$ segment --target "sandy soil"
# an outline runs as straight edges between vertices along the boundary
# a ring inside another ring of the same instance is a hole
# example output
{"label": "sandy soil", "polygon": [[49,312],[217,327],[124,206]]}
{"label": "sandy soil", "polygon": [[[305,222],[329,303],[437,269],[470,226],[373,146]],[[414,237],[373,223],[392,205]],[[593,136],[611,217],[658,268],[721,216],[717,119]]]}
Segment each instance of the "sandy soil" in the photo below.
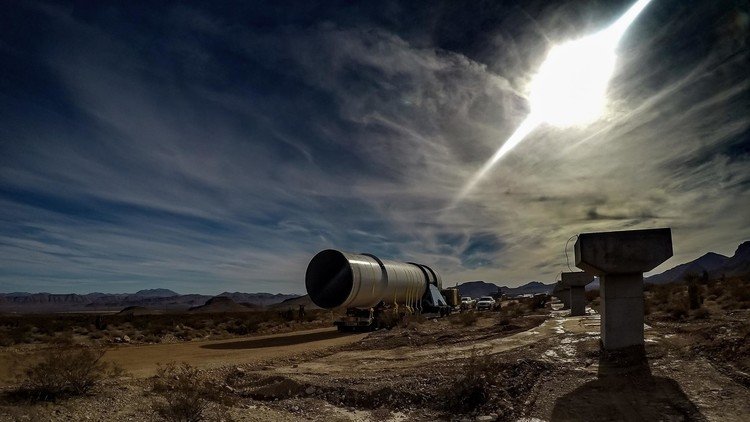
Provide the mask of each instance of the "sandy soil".
{"label": "sandy soil", "polygon": [[128,372],[137,377],[153,375],[158,363],[166,363],[170,361],[185,362],[204,369],[225,365],[229,362],[238,365],[275,358],[280,358],[342,345],[362,339],[366,334],[339,333],[335,328],[324,328],[298,332],[219,341],[195,342],[124,347],[120,347],[107,352],[105,359],[120,365]]}
{"label": "sandy soil", "polygon": [[[280,358],[342,345],[361,340],[366,334],[339,333],[335,328],[323,328],[297,332],[213,341],[197,341],[177,343],[145,345],[121,345],[110,349],[106,352],[104,360],[118,364],[130,375],[137,377],[146,377],[154,374],[159,364],[164,364],[172,361],[185,362],[203,369],[209,369],[225,365],[230,362],[237,365],[276,358]],[[13,382],[14,366],[23,361],[25,356],[32,354],[37,348],[17,349],[0,351],[0,386]]]}

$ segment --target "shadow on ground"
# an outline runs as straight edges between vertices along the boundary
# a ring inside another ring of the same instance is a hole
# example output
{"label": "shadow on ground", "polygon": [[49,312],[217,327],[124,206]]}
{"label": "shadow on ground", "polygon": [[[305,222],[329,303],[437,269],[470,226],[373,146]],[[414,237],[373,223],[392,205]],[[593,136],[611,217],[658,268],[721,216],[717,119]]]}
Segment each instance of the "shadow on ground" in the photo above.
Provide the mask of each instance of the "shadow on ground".
{"label": "shadow on ground", "polygon": [[631,352],[623,361],[623,356],[600,356],[598,374],[598,378],[557,399],[553,410],[551,420],[556,421],[705,421],[706,419],[689,399],[675,380],[669,378],[653,376],[643,350]]}
{"label": "shadow on ground", "polygon": [[337,331],[327,331],[323,332],[300,334],[292,334],[285,336],[274,337],[259,339],[243,340],[239,341],[214,344],[202,345],[200,348],[221,350],[234,349],[251,349],[286,346],[344,337],[351,335],[350,333],[341,333]]}

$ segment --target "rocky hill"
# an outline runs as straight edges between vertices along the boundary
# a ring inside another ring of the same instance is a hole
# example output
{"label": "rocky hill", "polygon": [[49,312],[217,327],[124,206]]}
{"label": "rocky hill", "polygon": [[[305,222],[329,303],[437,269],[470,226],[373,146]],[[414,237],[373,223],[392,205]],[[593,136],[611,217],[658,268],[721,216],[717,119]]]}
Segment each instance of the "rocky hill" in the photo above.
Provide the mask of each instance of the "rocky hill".
{"label": "rocky hill", "polygon": [[711,279],[717,279],[723,276],[732,277],[750,275],[750,241],[746,241],[740,244],[732,257],[727,257],[716,253],[710,252],[692,261],[677,266],[662,273],[645,278],[645,282],[655,284],[663,284],[677,282],[683,282],[686,275],[691,274],[702,275],[705,271]]}
{"label": "rocky hill", "polygon": [[304,305],[306,310],[323,309],[314,304],[308,295],[305,295],[294,298],[287,299],[282,302],[272,305],[271,308],[285,310],[290,309],[297,310],[300,305]]}
{"label": "rocky hill", "polygon": [[536,294],[541,293],[550,293],[555,285],[553,284],[545,284],[537,281],[533,281],[523,285],[515,288],[503,287],[501,288],[504,294],[511,295]]}
{"label": "rocky hill", "polygon": [[472,281],[468,282],[462,283],[457,286],[460,296],[464,297],[466,296],[476,298],[483,296],[487,296],[495,294],[499,291],[500,287],[493,283],[482,281]]}
{"label": "rocky hill", "polygon": [[750,241],[746,241],[739,245],[733,256],[727,259],[721,267],[709,272],[711,276],[719,279],[721,276],[732,277],[750,275]]}
{"label": "rocky hill", "polygon": [[241,304],[237,303],[231,298],[227,296],[216,296],[206,301],[204,305],[193,307],[189,309],[189,312],[208,313],[235,312],[246,312],[258,309],[257,306],[249,304]]}
{"label": "rocky hill", "polygon": [[678,281],[682,281],[687,274],[702,274],[704,271],[709,273],[722,267],[729,258],[725,256],[710,252],[695,260],[684,264],[679,265],[660,274],[645,278],[645,281],[652,284],[664,284]]}

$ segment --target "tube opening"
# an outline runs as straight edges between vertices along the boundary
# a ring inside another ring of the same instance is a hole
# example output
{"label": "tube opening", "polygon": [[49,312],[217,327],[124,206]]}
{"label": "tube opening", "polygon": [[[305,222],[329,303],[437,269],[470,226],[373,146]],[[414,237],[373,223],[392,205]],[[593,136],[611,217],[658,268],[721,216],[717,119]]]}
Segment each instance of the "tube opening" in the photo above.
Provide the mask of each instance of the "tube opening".
{"label": "tube opening", "polygon": [[312,259],[307,268],[305,281],[307,291],[313,303],[322,308],[329,309],[339,307],[344,304],[352,289],[353,285],[353,274],[348,259],[339,251],[329,249],[320,252]]}

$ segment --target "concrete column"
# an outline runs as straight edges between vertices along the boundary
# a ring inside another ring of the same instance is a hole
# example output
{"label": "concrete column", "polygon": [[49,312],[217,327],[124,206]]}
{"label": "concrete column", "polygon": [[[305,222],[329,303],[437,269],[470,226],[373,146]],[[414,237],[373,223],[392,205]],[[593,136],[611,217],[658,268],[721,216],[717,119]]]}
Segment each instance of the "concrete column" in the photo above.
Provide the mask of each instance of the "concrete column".
{"label": "concrete column", "polygon": [[569,287],[569,300],[571,312],[570,316],[581,316],[585,315],[585,307],[586,303],[585,292],[585,286],[593,281],[593,276],[583,272],[562,272],[562,283]]}
{"label": "concrete column", "polygon": [[642,273],[633,273],[629,274],[612,274],[600,276],[600,296],[602,304],[601,321],[601,339],[606,349],[614,349],[643,344],[644,338],[644,310],[643,277]]}
{"label": "concrete column", "polygon": [[672,256],[671,230],[668,228],[658,229],[579,234],[575,247],[576,266],[591,274],[600,276],[601,320],[601,341],[604,349],[611,350],[644,345],[644,334],[643,330],[644,316],[643,273],[651,270]]}
{"label": "concrete column", "polygon": [[569,288],[565,284],[560,281],[559,280],[553,289],[552,295],[558,298],[563,304],[562,310],[570,309],[570,299]]}
{"label": "concrete column", "polygon": [[562,303],[563,301],[563,306],[562,310],[566,310],[570,309],[571,305],[570,298],[570,289],[569,288],[565,288],[560,291],[561,298]]}

